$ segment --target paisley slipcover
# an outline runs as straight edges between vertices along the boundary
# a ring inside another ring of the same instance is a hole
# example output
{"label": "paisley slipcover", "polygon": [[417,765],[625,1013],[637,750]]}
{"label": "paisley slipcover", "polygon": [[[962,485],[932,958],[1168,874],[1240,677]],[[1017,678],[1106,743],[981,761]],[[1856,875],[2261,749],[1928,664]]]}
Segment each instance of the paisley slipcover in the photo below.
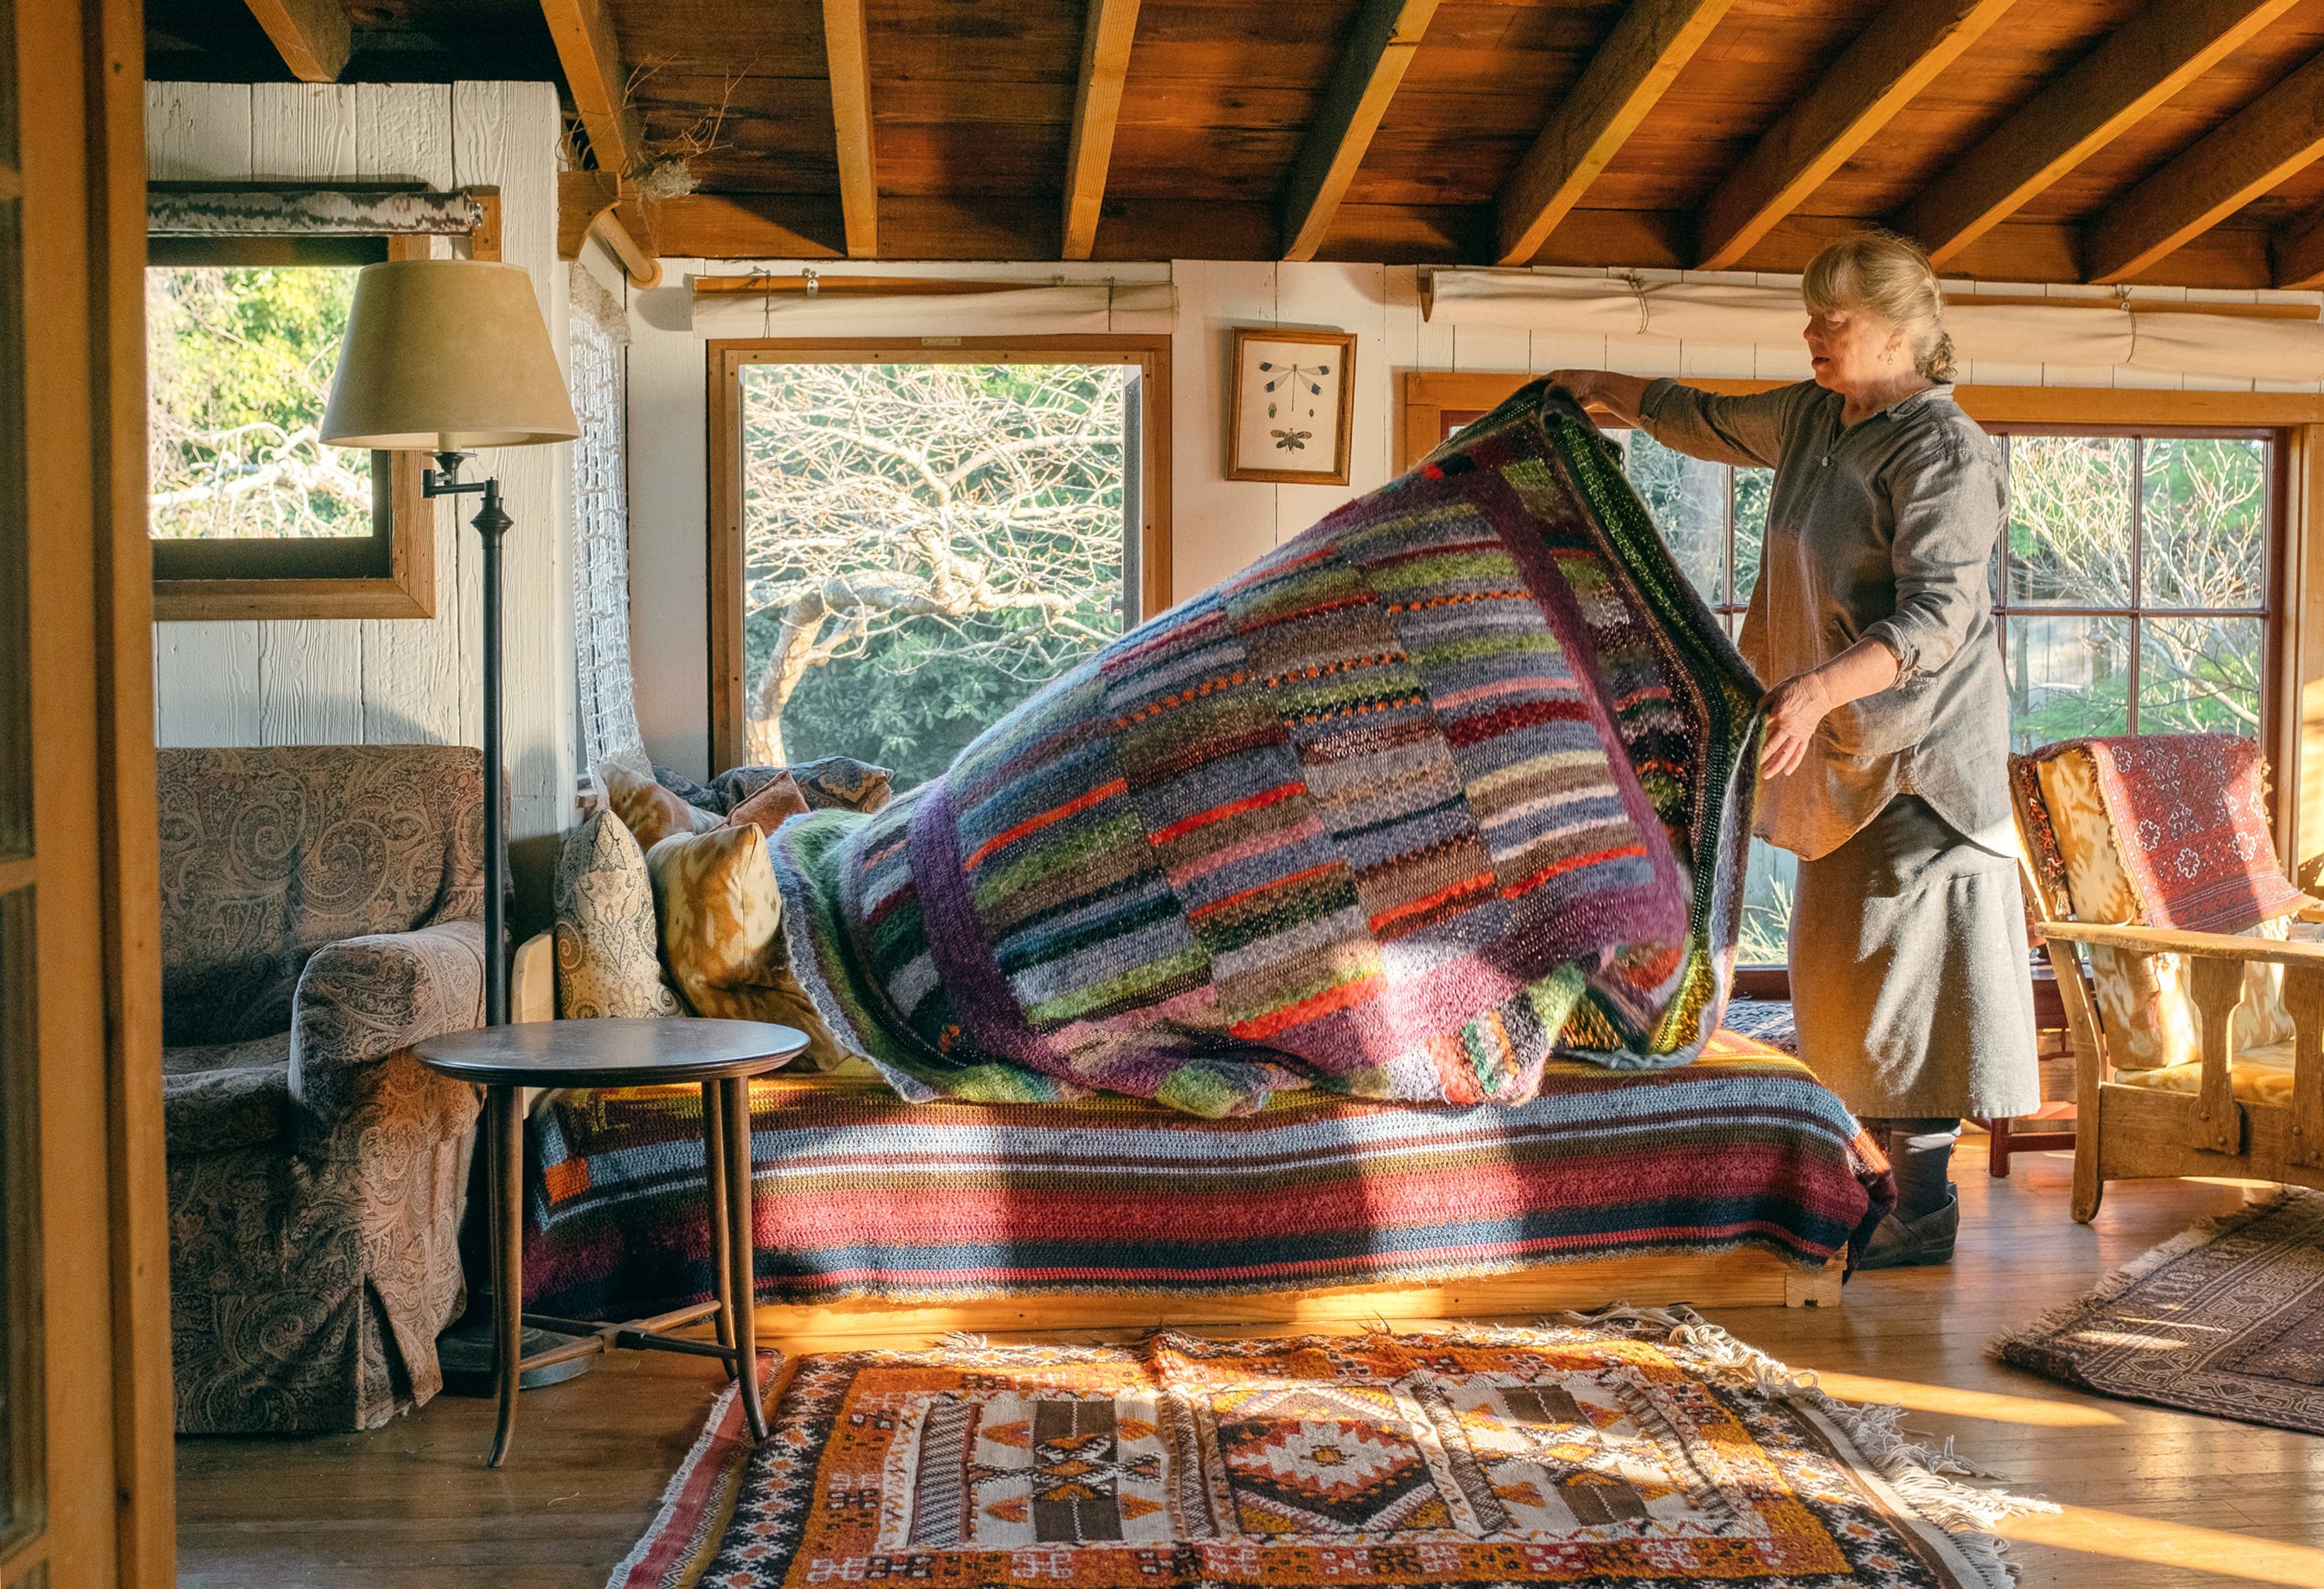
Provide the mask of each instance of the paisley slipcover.
{"label": "paisley slipcover", "polygon": [[429,1072],[409,1051],[419,1039],[482,1021],[482,760],[474,748],[397,746],[161,750],[159,759],[165,1103],[177,1427],[181,1433],[319,1432],[374,1427],[441,1388],[434,1342],[462,1300],[456,1236],[478,1104],[474,1089]]}

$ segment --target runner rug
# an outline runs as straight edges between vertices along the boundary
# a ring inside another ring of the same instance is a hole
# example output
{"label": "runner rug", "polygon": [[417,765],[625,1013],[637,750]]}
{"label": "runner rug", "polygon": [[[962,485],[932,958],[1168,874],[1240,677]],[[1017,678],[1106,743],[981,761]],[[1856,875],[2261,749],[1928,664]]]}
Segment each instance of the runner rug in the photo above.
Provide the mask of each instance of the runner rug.
{"label": "runner rug", "polygon": [[788,1363],[772,1388],[771,1437],[754,1453],[737,1437],[741,1418],[731,1390],[667,1494],[660,1518],[610,1579],[608,1589],[734,1589],[889,1582],[998,1589],[1320,1589],[1323,1585],[1734,1584],[2006,1589],[2010,1579],[1987,1528],[2022,1503],[1959,1483],[1962,1464],[1900,1437],[1895,1409],[1849,1408],[1685,1310],[1615,1310],[1547,1327],[1213,1342],[1167,1331],[1119,1347],[991,1346],[966,1338],[929,1352],[810,1355]]}
{"label": "runner rug", "polygon": [[2227,1215],[2203,1222],[2112,1275],[2088,1297],[2044,1316],[1996,1344],[2002,1362],[2092,1392],[2314,1434],[2324,1434],[2324,1194],[2287,1188]]}

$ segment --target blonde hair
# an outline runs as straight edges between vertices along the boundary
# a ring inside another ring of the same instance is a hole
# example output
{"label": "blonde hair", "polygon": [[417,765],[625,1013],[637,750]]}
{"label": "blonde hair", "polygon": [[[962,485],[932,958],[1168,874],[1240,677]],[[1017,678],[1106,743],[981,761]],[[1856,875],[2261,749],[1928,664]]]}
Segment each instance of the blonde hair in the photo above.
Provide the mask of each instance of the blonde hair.
{"label": "blonde hair", "polygon": [[1815,254],[1802,280],[1802,301],[1811,313],[1821,315],[1837,310],[1862,311],[1897,328],[1909,339],[1918,373],[1933,381],[1950,381],[1955,372],[1955,354],[1942,320],[1943,295],[1937,275],[1922,248],[1908,239],[1886,231],[1868,230],[1831,244]]}

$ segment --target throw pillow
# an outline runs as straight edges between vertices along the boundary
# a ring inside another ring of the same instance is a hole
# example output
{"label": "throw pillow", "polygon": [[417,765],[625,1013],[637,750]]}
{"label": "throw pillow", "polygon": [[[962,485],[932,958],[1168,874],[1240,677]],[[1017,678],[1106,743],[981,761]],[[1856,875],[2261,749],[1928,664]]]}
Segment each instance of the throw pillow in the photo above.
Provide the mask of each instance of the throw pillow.
{"label": "throw pillow", "polygon": [[791,767],[791,772],[811,808],[844,808],[869,813],[879,810],[890,801],[892,773],[889,769],[863,762],[849,757],[834,755]]}
{"label": "throw pillow", "polygon": [[656,844],[646,855],[668,967],[688,1004],[702,1017],[765,1021],[792,1026],[808,1034],[808,1056],[820,1069],[835,1069],[851,1058],[834,1038],[791,973],[781,928],[781,907],[764,833],[746,822],[699,834],[675,834]]}
{"label": "throw pillow", "polygon": [[732,803],[716,790],[670,768],[655,764],[650,767],[651,775],[658,783],[690,804],[705,809],[724,813]]}
{"label": "throw pillow", "polygon": [[775,776],[732,808],[726,819],[729,826],[752,825],[770,836],[786,818],[805,813],[810,808],[788,771],[778,771]]}
{"label": "throw pillow", "polygon": [[559,1016],[566,1019],[605,1017],[669,1017],[682,1013],[676,994],[663,977],[658,951],[655,905],[643,851],[616,814],[603,810],[566,834],[553,882],[554,938]]}
{"label": "throw pillow", "polygon": [[704,832],[721,825],[723,815],[696,808],[644,771],[616,759],[601,762],[595,771],[613,808],[646,852],[669,835]]}

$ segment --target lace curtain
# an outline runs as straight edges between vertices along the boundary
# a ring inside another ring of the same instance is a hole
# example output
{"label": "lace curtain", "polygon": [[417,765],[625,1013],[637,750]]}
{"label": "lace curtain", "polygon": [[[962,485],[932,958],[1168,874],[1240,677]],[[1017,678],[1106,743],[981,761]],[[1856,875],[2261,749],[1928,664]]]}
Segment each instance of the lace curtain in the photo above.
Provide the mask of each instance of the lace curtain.
{"label": "lace curtain", "polygon": [[624,307],[589,271],[576,264],[571,271],[570,363],[572,398],[580,432],[572,450],[575,476],[575,632],[580,747],[586,770],[610,755],[643,751],[636,716],[630,648],[623,351],[629,339]]}

